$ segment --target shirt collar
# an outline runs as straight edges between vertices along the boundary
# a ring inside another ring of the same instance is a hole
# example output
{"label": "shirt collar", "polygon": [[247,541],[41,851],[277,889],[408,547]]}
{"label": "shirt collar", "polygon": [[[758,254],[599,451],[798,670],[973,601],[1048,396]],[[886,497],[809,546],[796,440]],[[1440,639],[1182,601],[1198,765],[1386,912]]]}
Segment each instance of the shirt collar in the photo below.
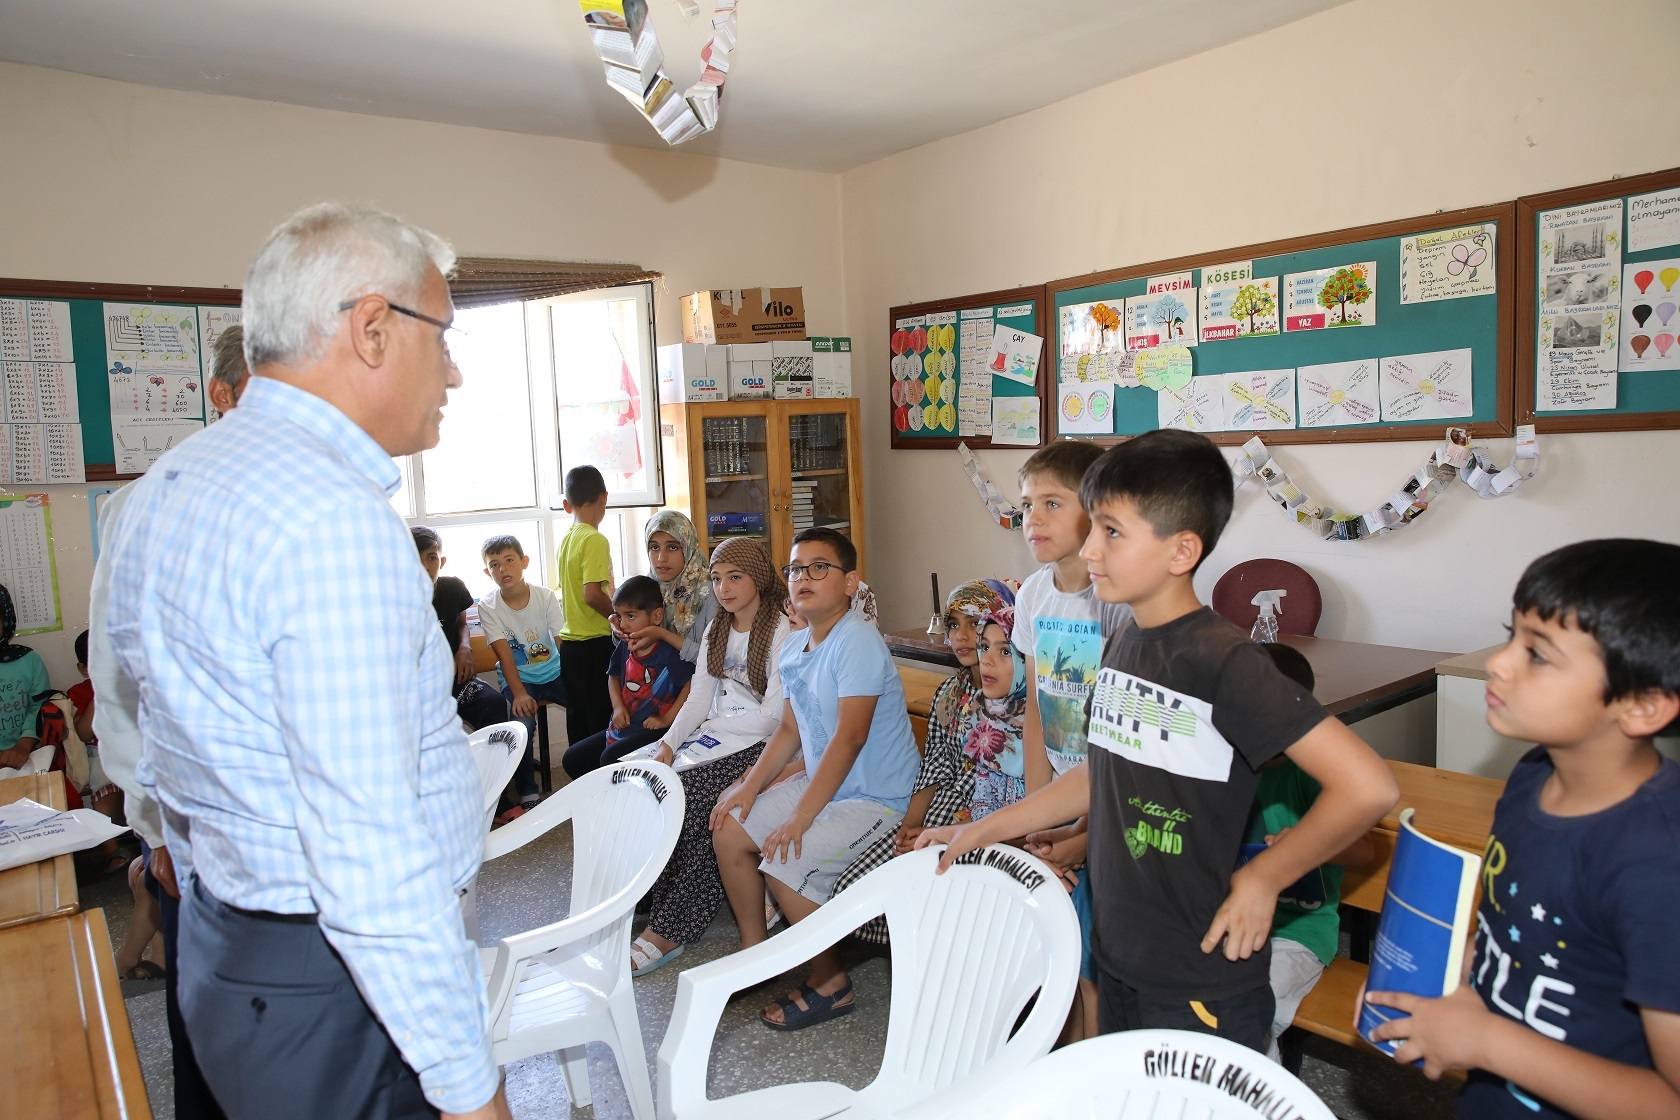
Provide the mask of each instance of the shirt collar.
{"label": "shirt collar", "polygon": [[394,460],[370,435],[324,399],[279,379],[253,374],[239,400],[239,411],[247,409],[293,422],[321,438],[341,454],[352,469],[383,489],[389,495],[393,495],[401,484],[401,472]]}

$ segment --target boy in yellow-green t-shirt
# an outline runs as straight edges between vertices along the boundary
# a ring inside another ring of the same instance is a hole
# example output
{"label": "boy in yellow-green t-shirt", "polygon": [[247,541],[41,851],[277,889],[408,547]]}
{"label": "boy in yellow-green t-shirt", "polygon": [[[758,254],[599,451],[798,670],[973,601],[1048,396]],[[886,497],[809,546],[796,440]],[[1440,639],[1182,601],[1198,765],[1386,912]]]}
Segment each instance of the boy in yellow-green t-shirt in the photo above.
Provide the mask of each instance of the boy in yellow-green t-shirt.
{"label": "boy in yellow-green t-shirt", "polygon": [[613,647],[608,616],[612,611],[613,577],[609,543],[598,527],[606,512],[608,495],[603,476],[595,466],[574,467],[565,478],[563,508],[577,520],[562,539],[558,552],[558,578],[565,619],[559,638],[561,674],[568,698],[566,709],[568,743],[577,743],[606,729],[611,719],[611,702],[607,687],[607,673]]}

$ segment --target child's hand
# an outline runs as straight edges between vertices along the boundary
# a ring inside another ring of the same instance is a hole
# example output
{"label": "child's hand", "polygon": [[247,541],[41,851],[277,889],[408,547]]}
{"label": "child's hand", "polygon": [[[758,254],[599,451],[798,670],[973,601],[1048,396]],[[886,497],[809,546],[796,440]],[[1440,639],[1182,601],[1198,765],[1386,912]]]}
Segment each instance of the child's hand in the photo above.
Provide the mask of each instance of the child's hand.
{"label": "child's hand", "polygon": [[1201,951],[1209,954],[1218,948],[1222,939],[1225,944],[1224,956],[1231,961],[1247,959],[1264,946],[1270,934],[1277,901],[1277,892],[1269,887],[1260,877],[1252,873],[1252,865],[1245,865],[1232,875],[1230,892],[1218,911],[1201,943]]}
{"label": "child's hand", "polygon": [[806,618],[795,609],[790,601],[784,601],[782,608],[784,614],[789,620],[793,630],[803,630],[807,624]]}
{"label": "child's hand", "polygon": [[795,860],[801,857],[802,837],[813,821],[805,811],[796,810],[780,825],[767,835],[761,849],[763,859],[768,862],[779,858],[779,862],[786,864],[790,852]]}
{"label": "child's hand", "polygon": [[1082,828],[1062,827],[1029,834],[1025,837],[1024,848],[1031,854],[1051,864],[1066,879],[1071,879],[1068,873],[1083,867],[1086,859],[1089,832]]}
{"label": "child's hand", "polygon": [[1264,842],[1267,847],[1273,846],[1277,841],[1281,839],[1290,831],[1292,826],[1286,826],[1275,833],[1264,836]]}
{"label": "child's hand", "polygon": [[915,847],[918,837],[927,830],[922,826],[913,826],[906,824],[898,830],[895,840],[895,854],[900,855],[911,851]]}
{"label": "child's hand", "polygon": [[667,728],[671,722],[671,717],[667,715],[654,714],[643,719],[643,727],[650,730],[663,729]]}
{"label": "child's hand", "polygon": [[512,704],[512,714],[518,719],[534,719],[538,711],[538,705],[536,700],[526,693],[522,693],[514,697]]}
{"label": "child's hand", "polygon": [[668,743],[661,741],[658,745],[652,757],[654,761],[667,765],[671,765],[674,760],[674,750]]}
{"label": "child's hand", "polygon": [[629,713],[624,708],[620,707],[614,709],[608,726],[613,730],[625,730],[629,725],[630,720]]}
{"label": "child's hand", "polygon": [[457,649],[455,655],[455,680],[457,684],[463,683],[475,675],[475,664],[471,649]]}
{"label": "child's hand", "polygon": [[1406,1013],[1410,1018],[1384,1023],[1371,1032],[1375,1040],[1405,1039],[1394,1055],[1397,1061],[1406,1064],[1421,1060],[1425,1075],[1435,1081],[1448,1069],[1469,1069],[1485,1064],[1480,1055],[1479,1044],[1486,1036],[1495,1017],[1488,1011],[1480,996],[1467,984],[1462,984],[1449,995],[1433,999],[1402,992],[1362,992],[1363,998],[1355,1009],[1367,1002]]}
{"label": "child's hand", "polygon": [[914,844],[917,850],[936,844],[945,844],[946,848],[936,871],[941,874],[951,866],[958,857],[984,846],[987,842],[976,823],[925,829]]}
{"label": "child's hand", "polygon": [[0,752],[0,766],[15,768],[20,768],[27,762],[32,752],[32,748],[20,745]]}
{"label": "child's hand", "polygon": [[757,795],[746,788],[743,781],[731,786],[719,798],[710,815],[710,828],[714,831],[719,829],[735,808],[740,808],[740,819],[743,823],[747,819]]}

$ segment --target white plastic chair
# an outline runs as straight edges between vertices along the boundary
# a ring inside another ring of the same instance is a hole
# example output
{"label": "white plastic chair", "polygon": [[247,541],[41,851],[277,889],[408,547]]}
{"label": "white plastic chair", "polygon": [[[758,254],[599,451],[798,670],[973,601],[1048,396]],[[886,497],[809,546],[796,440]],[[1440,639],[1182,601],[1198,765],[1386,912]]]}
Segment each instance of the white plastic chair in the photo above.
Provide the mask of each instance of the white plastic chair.
{"label": "white plastic chair", "polygon": [[1260,1120],[1264,1117],[1290,1116],[1308,1120],[1336,1120],[1332,1111],[1300,1080],[1257,1051],[1215,1036],[1179,1030],[1139,1030],[1107,1035],[1070,1045],[1003,1077],[986,1076],[960,1094],[914,1113],[915,1120],[1036,1120],[1041,1117],[1123,1117],[1127,1120]]}
{"label": "white plastic chair", "polygon": [[[682,973],[669,1029],[659,1052],[661,1120],[762,1117],[789,1120],[843,1115],[890,1116],[967,1080],[979,1070],[1010,1072],[1047,1053],[1063,1026],[1075,990],[1080,953],[1078,922],[1066,890],[1048,866],[1017,849],[995,846],[969,854],[942,876],[934,872],[943,848],[930,848],[899,856],[855,883],[804,920],[760,945]],[[707,1058],[729,995],[794,968],[882,913],[890,925],[893,985],[883,1065],[874,1082],[858,1092],[832,1081],[782,1085],[720,1100],[706,1099]],[[1018,1031],[1012,1028],[1034,992],[1038,998]]]}
{"label": "white plastic chair", "polygon": [[479,729],[469,736],[469,747],[477,764],[482,784],[487,829],[492,819],[501,794],[511,779],[528,746],[528,731],[520,721],[508,721]]}
{"label": "white plastic chair", "polygon": [[636,903],[650,889],[676,845],[683,817],[684,791],[675,773],[662,763],[620,762],[572,781],[533,810],[488,835],[483,856],[488,861],[515,850],[567,820],[573,821],[573,864],[570,915],[562,921],[510,937],[480,951],[487,972],[494,1058],[500,1066],[545,1051],[557,1051],[571,1103],[587,1106],[592,1101],[584,1044],[597,1039],[612,1048],[636,1120],[653,1120],[654,1103],[630,974],[630,928]]}

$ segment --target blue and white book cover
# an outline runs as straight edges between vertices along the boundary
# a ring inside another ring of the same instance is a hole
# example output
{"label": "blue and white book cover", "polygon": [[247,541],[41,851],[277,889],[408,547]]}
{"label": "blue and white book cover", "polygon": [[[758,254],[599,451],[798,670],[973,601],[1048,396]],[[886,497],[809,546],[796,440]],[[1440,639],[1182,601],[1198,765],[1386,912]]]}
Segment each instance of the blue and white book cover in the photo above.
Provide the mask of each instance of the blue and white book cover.
{"label": "blue and white book cover", "polygon": [[[1419,832],[1412,824],[1413,809],[1403,810],[1367,980],[1366,991],[1400,991],[1433,998],[1452,992],[1460,984],[1474,904],[1479,856],[1444,844]],[[1384,1022],[1407,1017],[1392,1009],[1365,1003],[1359,1010],[1358,1032],[1370,1042],[1370,1033]],[[1401,1043],[1397,1039],[1372,1044],[1392,1055]]]}

